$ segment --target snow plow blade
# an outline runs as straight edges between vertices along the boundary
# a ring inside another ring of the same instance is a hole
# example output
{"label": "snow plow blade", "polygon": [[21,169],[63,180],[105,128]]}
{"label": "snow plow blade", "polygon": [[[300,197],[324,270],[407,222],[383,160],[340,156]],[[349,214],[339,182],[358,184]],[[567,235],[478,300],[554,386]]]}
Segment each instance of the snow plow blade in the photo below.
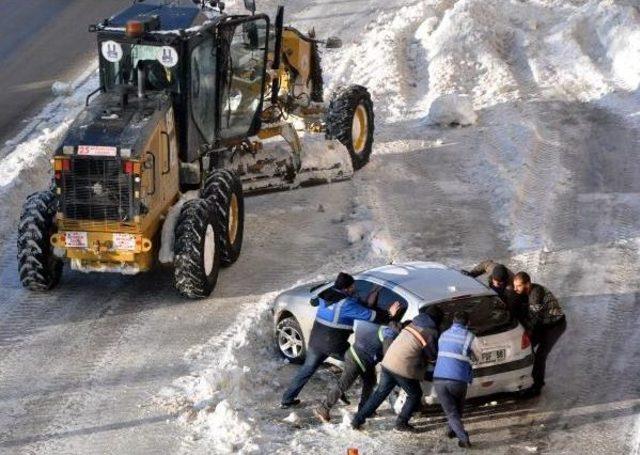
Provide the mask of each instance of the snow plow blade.
{"label": "snow plow blade", "polygon": [[225,160],[225,167],[233,171],[240,177],[244,194],[259,194],[267,192],[288,190],[295,188],[323,184],[350,179],[354,173],[352,163],[347,149],[337,140],[325,138],[315,134],[309,134],[288,142],[281,137],[259,142],[259,151],[247,148],[237,149],[229,153]]}

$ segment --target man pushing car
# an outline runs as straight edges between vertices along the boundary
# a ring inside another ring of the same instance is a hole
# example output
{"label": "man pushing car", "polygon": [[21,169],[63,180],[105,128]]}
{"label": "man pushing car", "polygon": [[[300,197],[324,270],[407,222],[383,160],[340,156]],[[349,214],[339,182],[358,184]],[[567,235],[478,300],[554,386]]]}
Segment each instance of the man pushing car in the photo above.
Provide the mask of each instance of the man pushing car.
{"label": "man pushing car", "polygon": [[[318,309],[309,340],[309,346],[305,362],[296,375],[282,397],[281,407],[286,408],[301,403],[297,397],[301,390],[323,362],[331,355],[343,356],[349,347],[348,339],[353,332],[354,321],[363,320],[378,323],[387,323],[398,313],[402,306],[398,301],[392,304],[388,311],[372,308],[364,304],[357,298],[354,278],[349,274],[341,272],[336,279],[333,287],[324,292],[318,300]],[[375,299],[369,298],[367,304],[373,306]]]}

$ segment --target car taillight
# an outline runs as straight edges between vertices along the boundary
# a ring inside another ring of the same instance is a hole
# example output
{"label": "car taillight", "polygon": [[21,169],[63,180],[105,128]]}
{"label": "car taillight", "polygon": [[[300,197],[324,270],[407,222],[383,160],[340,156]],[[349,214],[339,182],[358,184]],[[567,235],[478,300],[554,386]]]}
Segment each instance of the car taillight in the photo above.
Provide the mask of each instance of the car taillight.
{"label": "car taillight", "polygon": [[523,350],[528,348],[531,346],[531,342],[529,337],[526,331],[524,332],[523,332],[521,340],[521,349]]}
{"label": "car taillight", "polygon": [[134,169],[133,162],[129,161],[124,161],[123,164],[123,170],[125,174],[132,174]]}

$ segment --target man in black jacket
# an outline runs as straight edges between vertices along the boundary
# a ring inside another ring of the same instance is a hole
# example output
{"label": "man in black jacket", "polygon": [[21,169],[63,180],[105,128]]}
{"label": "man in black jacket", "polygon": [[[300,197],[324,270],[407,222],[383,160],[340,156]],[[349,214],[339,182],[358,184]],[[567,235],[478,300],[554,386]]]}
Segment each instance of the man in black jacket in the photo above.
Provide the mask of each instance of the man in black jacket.
{"label": "man in black jacket", "polygon": [[530,276],[524,272],[518,272],[514,279],[514,288],[517,293],[528,298],[526,312],[521,320],[526,329],[531,333],[531,339],[534,350],[534,364],[532,374],[534,383],[531,389],[527,392],[526,396],[538,396],[545,383],[546,360],[553,347],[566,329],[566,319],[563,311],[558,301],[550,291],[541,285],[531,282]]}

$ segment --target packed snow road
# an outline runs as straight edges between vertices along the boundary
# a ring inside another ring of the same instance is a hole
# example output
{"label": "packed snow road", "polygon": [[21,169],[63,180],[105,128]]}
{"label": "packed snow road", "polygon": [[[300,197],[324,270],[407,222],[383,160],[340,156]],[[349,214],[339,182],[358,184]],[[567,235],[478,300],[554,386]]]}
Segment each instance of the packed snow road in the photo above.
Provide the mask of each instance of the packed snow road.
{"label": "packed snow road", "polygon": [[[286,2],[287,14],[298,26],[343,37],[345,48],[324,55],[328,89],[347,80],[370,86],[377,108],[375,157],[352,181],[248,199],[244,250],[239,262],[222,273],[214,296],[202,301],[183,301],[172,289],[169,269],[135,277],[82,274],[66,270],[60,287],[47,294],[28,293],[18,286],[13,238],[3,243],[0,306],[0,446],[7,453],[285,453],[297,452],[344,453],[347,447],[359,447],[362,453],[452,452],[458,448],[442,436],[443,418],[437,412],[414,417],[421,434],[406,436],[392,432],[392,413],[385,408],[358,433],[347,427],[354,406],[337,408],[332,424],[318,424],[309,407],[336,377],[326,368],[300,395],[306,405],[292,413],[278,409],[281,392],[298,367],[283,363],[273,349],[270,304],[279,290],[342,270],[357,270],[391,261],[434,260],[462,267],[488,257],[504,260],[553,290],[567,312],[568,329],[549,359],[547,384],[540,399],[523,401],[497,396],[468,409],[466,424],[475,447],[485,453],[638,453],[640,445],[640,315],[640,197],[640,116],[640,74],[633,32],[640,22],[637,11],[626,2],[512,2],[462,0],[422,2]],[[431,99],[450,90],[472,95],[479,121],[471,127],[455,128],[431,126],[426,116]],[[272,12],[273,1],[259,7]]]}
{"label": "packed snow road", "polygon": [[114,9],[121,8],[131,3],[127,0],[110,0],[90,3],[82,0],[68,0],[52,2],[47,0],[32,0],[27,2],[19,0],[5,0],[0,5],[0,27],[2,38],[0,42],[0,79],[3,89],[0,93],[0,147],[21,129],[20,121],[27,120],[28,114],[34,115],[51,96],[51,90],[53,82],[74,77],[85,70],[88,61],[93,58],[95,47],[94,35],[87,33],[87,26],[112,14]]}

